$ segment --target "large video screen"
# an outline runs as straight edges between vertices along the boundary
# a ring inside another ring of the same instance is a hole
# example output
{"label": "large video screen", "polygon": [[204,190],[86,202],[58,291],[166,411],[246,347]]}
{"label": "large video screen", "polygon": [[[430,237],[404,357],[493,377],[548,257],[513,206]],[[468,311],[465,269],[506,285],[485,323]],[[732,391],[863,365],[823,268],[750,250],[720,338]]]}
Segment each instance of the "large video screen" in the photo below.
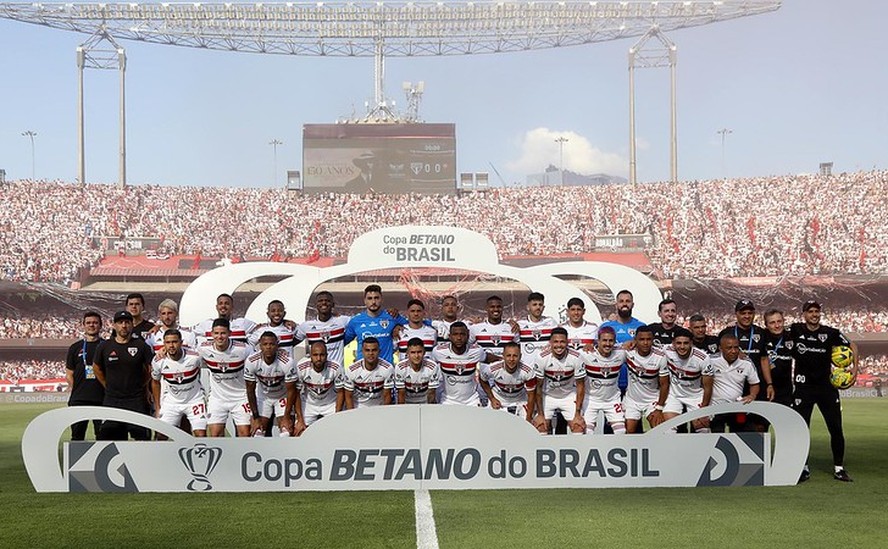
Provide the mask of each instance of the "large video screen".
{"label": "large video screen", "polygon": [[303,126],[303,187],[306,192],[385,193],[454,193],[456,185],[456,169],[455,124],[308,124]]}

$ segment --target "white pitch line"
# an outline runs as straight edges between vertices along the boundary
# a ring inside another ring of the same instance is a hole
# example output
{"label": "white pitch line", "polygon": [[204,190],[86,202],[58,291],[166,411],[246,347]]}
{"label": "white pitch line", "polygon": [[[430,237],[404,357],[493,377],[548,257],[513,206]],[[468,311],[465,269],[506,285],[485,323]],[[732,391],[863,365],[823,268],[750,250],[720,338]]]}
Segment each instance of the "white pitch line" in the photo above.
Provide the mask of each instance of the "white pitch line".
{"label": "white pitch line", "polygon": [[423,489],[419,489],[414,491],[415,501],[415,519],[416,529],[417,549],[439,549],[438,541],[432,505],[428,490]]}

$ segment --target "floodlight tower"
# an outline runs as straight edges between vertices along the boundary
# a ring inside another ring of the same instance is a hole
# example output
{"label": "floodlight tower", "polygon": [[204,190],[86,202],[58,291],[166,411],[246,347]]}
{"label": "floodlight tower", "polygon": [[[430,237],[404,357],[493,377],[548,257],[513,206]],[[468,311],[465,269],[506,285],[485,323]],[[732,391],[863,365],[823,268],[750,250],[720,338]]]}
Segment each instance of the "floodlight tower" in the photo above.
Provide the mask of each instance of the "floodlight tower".
{"label": "floodlight tower", "polygon": [[407,100],[407,108],[405,118],[405,122],[416,123],[421,122],[419,115],[420,106],[424,89],[424,81],[420,81],[414,85],[412,82],[406,81],[402,83],[402,88],[405,93]]}
{"label": "floodlight tower", "polygon": [[119,117],[118,184],[123,188],[126,184],[126,56],[125,49],[119,45],[102,24],[87,40],[76,49],[76,62],[78,70],[78,97],[77,120],[78,148],[78,178],[81,185],[86,184],[85,147],[84,103],[84,69],[119,70]]}
{"label": "floodlight tower", "polygon": [[677,119],[676,96],[676,75],[677,47],[669,38],[664,35],[659,26],[655,25],[648,30],[629,50],[628,56],[629,76],[629,136],[630,140],[629,183],[634,185],[637,181],[637,158],[636,154],[637,147],[635,129],[635,68],[653,68],[668,67],[670,71],[670,181],[677,182],[678,178],[677,153]]}

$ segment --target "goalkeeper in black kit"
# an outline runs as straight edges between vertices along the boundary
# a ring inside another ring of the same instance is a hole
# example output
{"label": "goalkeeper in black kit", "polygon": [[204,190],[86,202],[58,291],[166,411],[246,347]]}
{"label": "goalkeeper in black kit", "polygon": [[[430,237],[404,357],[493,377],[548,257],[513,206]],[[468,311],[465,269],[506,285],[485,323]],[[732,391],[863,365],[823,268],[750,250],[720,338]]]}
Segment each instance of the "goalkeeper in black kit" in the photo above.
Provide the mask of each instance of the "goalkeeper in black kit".
{"label": "goalkeeper in black kit", "polygon": [[[789,331],[790,339],[787,343],[795,362],[794,379],[793,407],[804,419],[809,426],[814,406],[817,405],[823,417],[829,433],[834,463],[834,479],[846,482],[852,481],[844,467],[845,442],[842,425],[841,406],[839,392],[830,381],[833,347],[850,346],[853,352],[853,362],[850,370],[855,380],[858,373],[857,349],[837,329],[821,324],[821,305],[815,301],[806,301],[802,308],[804,322],[792,324]],[[807,463],[800,477],[799,482],[808,480],[810,473]]]}

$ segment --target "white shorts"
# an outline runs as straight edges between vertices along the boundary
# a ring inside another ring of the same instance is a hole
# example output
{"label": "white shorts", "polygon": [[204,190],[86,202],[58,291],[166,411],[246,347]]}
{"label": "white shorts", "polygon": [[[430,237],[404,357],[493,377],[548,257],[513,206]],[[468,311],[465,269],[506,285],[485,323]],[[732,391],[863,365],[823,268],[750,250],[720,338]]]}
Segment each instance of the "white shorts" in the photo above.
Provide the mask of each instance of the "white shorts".
{"label": "white shorts", "polygon": [[576,396],[572,395],[564,398],[556,398],[543,395],[543,410],[545,419],[550,420],[554,417],[556,412],[560,412],[566,421],[571,421],[576,414]]}
{"label": "white shorts", "polygon": [[625,418],[628,420],[634,420],[639,421],[644,418],[646,418],[655,411],[657,400],[645,402],[640,402],[626,398],[623,402],[623,407]]}
{"label": "white shorts", "polygon": [[680,414],[684,413],[684,406],[686,406],[689,412],[700,408],[702,403],[702,394],[698,397],[693,397],[689,398],[685,397],[676,397],[671,394],[668,397],[664,407],[664,413],[671,413]]}
{"label": "white shorts", "polygon": [[235,425],[242,426],[251,424],[252,415],[249,403],[246,399],[238,401],[226,401],[215,399],[211,396],[208,405],[208,415],[207,420],[209,424],[226,424],[230,416]]}
{"label": "white shorts", "polygon": [[597,425],[599,412],[603,412],[608,423],[612,425],[626,422],[622,403],[618,401],[607,403],[592,402],[586,401],[584,404],[583,416],[587,427],[587,433],[592,433]]}
{"label": "white shorts", "polygon": [[445,394],[440,401],[441,404],[446,405],[457,405],[470,406],[483,407],[479,395],[475,392],[469,399],[464,401],[451,398],[447,398]]}
{"label": "white shorts", "polygon": [[286,407],[286,396],[276,399],[266,395],[263,395],[264,397],[261,403],[256,403],[260,410],[260,415],[265,418],[271,418],[273,413],[276,418],[283,418]]}
{"label": "white shorts", "polygon": [[178,427],[183,416],[187,418],[191,426],[192,430],[206,430],[207,426],[207,408],[202,394],[186,403],[176,402],[171,402],[167,399],[162,398],[159,419],[164,422],[174,426]]}
{"label": "white shorts", "polygon": [[501,401],[501,408],[498,409],[498,411],[509,413],[517,416],[523,418],[527,417],[527,402],[511,403]]}
{"label": "white shorts", "polygon": [[303,419],[307,427],[323,417],[334,414],[336,408],[336,404],[335,400],[327,405],[318,405],[305,402],[303,408]]}

